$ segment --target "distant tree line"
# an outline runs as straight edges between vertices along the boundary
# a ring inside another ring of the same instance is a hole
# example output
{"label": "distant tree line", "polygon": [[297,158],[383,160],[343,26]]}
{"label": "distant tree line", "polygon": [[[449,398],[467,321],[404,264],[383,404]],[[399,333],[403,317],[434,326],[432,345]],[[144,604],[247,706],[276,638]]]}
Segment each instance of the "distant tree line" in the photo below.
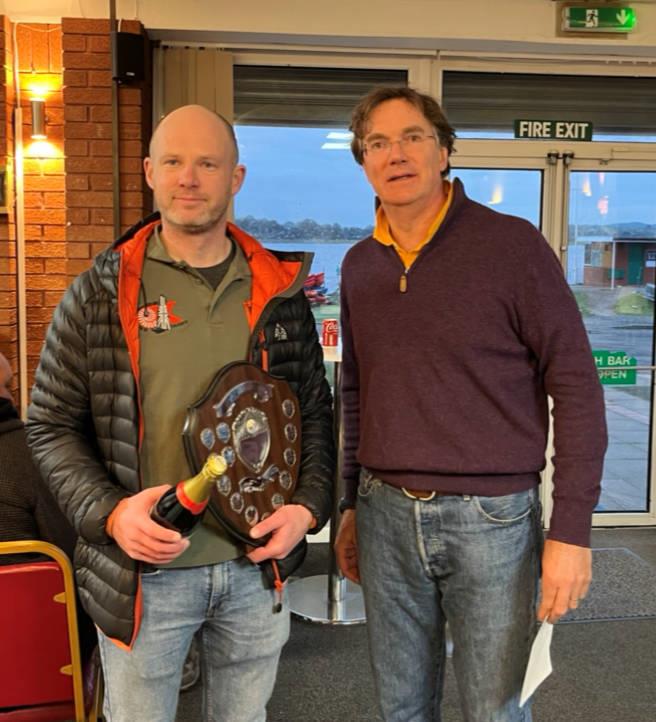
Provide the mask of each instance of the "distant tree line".
{"label": "distant tree line", "polygon": [[627,222],[607,225],[581,224],[575,226],[570,224],[570,238],[575,235],[579,237],[590,236],[607,236],[611,238],[631,239],[632,238],[656,238],[656,225],[638,222]]}
{"label": "distant tree line", "polygon": [[[326,242],[357,241],[372,234],[373,226],[358,227],[354,226],[343,226],[337,223],[320,224],[310,218],[301,221],[281,223],[273,219],[257,218],[251,215],[236,219],[236,224],[261,241],[287,241]],[[570,237],[603,236],[626,239],[635,238],[656,238],[656,225],[637,222],[607,224],[586,224],[570,225]]]}
{"label": "distant tree line", "polygon": [[327,224],[320,224],[311,219],[305,219],[301,221],[280,223],[275,220],[255,217],[250,215],[236,219],[237,225],[256,238],[263,241],[293,241],[302,240],[308,242],[322,242],[357,241],[371,234],[374,226],[359,227],[351,226],[343,226],[337,223]]}

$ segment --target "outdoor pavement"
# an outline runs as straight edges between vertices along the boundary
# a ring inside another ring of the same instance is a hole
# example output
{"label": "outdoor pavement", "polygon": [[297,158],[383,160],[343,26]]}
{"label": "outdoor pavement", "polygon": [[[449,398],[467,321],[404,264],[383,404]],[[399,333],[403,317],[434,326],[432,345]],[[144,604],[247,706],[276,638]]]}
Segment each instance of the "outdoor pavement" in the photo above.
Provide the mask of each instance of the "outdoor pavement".
{"label": "outdoor pavement", "polygon": [[[605,459],[602,483],[602,492],[597,511],[646,511],[647,503],[650,418],[650,402],[647,394],[642,398],[631,393],[637,387],[605,386],[606,412],[609,434],[609,444]],[[641,390],[648,391],[651,373],[638,372],[638,384],[644,384]]]}
{"label": "outdoor pavement", "polygon": [[[601,496],[597,511],[632,512],[647,512],[649,483],[649,456],[652,372],[637,372],[636,385],[604,385],[609,441],[604,467]],[[617,287],[613,289],[607,287],[573,286],[580,307],[593,351],[623,352],[634,358],[639,366],[647,366],[653,363],[654,323],[653,303],[646,302],[642,287]]]}

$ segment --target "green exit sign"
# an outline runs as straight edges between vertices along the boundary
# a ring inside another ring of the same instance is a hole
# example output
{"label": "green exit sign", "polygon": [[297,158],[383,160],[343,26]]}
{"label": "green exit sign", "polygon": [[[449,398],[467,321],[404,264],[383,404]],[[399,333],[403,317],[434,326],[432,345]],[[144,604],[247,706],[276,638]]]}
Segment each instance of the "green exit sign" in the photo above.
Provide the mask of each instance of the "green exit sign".
{"label": "green exit sign", "polygon": [[635,9],[629,7],[587,6],[573,6],[563,8],[563,18],[562,29],[566,31],[585,32],[618,32],[623,33],[630,32],[635,29],[637,21]]}
{"label": "green exit sign", "polygon": [[628,356],[624,351],[593,350],[593,355],[601,383],[605,385],[636,385],[636,372],[634,367],[638,364],[636,358]]}

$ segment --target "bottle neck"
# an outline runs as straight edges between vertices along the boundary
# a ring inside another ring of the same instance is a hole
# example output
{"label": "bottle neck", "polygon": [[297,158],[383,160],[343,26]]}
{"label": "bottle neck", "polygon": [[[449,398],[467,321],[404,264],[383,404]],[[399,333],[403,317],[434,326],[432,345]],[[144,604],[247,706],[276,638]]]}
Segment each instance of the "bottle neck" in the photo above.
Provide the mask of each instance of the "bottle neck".
{"label": "bottle neck", "polygon": [[207,507],[212,486],[214,482],[214,476],[203,469],[199,474],[187,480],[180,482],[176,488],[176,496],[181,505],[195,515],[199,514]]}

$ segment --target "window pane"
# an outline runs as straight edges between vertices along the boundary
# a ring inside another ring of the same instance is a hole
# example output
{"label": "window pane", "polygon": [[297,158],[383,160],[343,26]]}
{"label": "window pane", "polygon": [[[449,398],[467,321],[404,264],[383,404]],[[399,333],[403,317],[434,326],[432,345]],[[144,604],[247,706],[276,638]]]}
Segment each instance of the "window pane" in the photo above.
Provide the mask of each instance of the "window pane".
{"label": "window pane", "polygon": [[453,174],[461,179],[465,187],[465,191],[470,198],[497,211],[525,218],[539,228],[540,224],[540,219],[542,172],[537,170],[493,169],[454,169]]}
{"label": "window pane", "polygon": [[246,182],[235,200],[235,221],[268,247],[281,250],[307,250],[315,254],[306,289],[318,326],[324,318],[339,318],[339,271],[344,254],[353,244],[371,233],[374,219],[374,196],[362,170],[351,154],[348,127],[351,111],[359,99],[377,84],[407,84],[407,71],[362,69],[236,66],[234,70],[235,124],[241,159],[247,168]]}
{"label": "window pane", "polygon": [[370,234],[374,216],[374,197],[361,169],[350,153],[347,129],[256,126],[236,126],[241,158],[247,168],[246,182],[235,200],[235,222],[271,249],[312,251],[314,257],[306,291],[318,324],[325,318],[339,318],[339,273],[343,256],[353,243]]}
{"label": "window pane", "polygon": [[579,171],[570,173],[570,208],[567,277],[582,313],[604,389],[609,437],[609,447],[605,458],[601,497],[597,512],[643,512],[648,510],[649,472],[649,446],[651,437],[652,399],[652,370],[630,371],[631,365],[646,366],[653,364],[654,296],[656,264],[656,207],[652,201],[656,192],[656,173]]}

